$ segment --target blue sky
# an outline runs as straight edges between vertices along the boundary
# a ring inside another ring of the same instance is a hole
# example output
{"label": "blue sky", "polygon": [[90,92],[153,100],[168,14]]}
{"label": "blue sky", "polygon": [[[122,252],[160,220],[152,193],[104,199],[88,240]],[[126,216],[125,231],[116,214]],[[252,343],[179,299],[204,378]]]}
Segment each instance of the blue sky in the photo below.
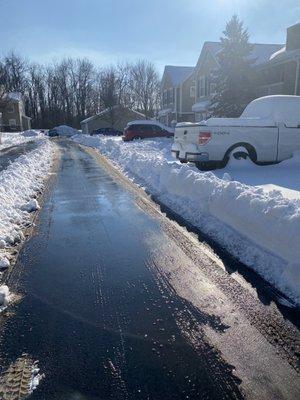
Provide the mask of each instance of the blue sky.
{"label": "blue sky", "polygon": [[283,43],[285,39],[286,27],[300,21],[300,0],[294,0],[217,0],[57,0],[0,0],[1,22],[0,26],[1,48],[2,54],[12,49],[32,60],[40,62],[49,62],[66,56],[85,57],[89,58],[100,66],[126,60],[131,61],[141,58],[146,58],[154,62],[161,71],[165,64],[195,65],[204,41],[218,41],[227,20],[236,12],[249,30],[251,41],[259,43]]}

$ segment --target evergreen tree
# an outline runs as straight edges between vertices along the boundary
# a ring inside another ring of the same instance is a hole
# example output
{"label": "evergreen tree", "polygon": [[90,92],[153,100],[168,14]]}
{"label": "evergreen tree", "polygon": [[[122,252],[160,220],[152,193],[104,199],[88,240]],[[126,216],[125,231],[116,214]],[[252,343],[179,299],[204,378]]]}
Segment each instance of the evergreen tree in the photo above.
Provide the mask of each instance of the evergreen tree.
{"label": "evergreen tree", "polygon": [[255,59],[251,58],[251,52],[253,47],[249,42],[249,35],[246,29],[243,28],[243,22],[239,20],[235,14],[226,25],[225,31],[223,31],[224,37],[220,38],[221,42],[221,49],[218,55],[219,68],[213,73],[212,80],[215,86],[215,95],[213,96],[211,110],[214,116],[227,117],[239,117],[246,106],[255,96],[255,91],[253,67]]}

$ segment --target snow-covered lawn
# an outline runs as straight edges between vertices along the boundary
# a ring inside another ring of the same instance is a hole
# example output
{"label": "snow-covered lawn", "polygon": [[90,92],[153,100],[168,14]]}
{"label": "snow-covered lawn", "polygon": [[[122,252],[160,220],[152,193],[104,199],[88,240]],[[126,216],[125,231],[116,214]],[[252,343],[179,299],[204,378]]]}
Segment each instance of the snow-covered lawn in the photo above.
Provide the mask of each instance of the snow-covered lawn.
{"label": "snow-covered lawn", "polygon": [[40,138],[45,136],[36,132],[36,136],[33,136],[35,131],[26,131],[24,132],[1,132],[0,135],[1,137],[0,150],[4,149],[8,147],[17,145],[26,142]]}
{"label": "snow-covered lawn", "polygon": [[300,154],[292,159],[274,165],[264,166],[257,166],[248,160],[230,161],[225,169],[214,171],[214,174],[218,177],[222,179],[225,172],[230,175],[231,179],[248,185],[262,187],[267,193],[275,189],[280,191],[284,197],[292,199],[300,199],[300,181],[299,177],[300,169]]}
{"label": "snow-covered lawn", "polygon": [[[235,161],[224,170],[212,172],[201,172],[191,165],[181,164],[170,157],[171,139],[152,139],[125,143],[119,138],[110,138],[102,136],[92,137],[84,135],[75,135],[74,141],[96,148],[114,162],[126,175],[158,197],[158,199],[217,241],[232,254],[257,272],[300,304],[300,208],[299,183],[300,159],[292,159],[277,165],[260,167],[251,164],[243,160],[240,168]],[[275,188],[269,185],[281,185]]]}
{"label": "snow-covered lawn", "polygon": [[[30,220],[30,216],[29,212],[38,208],[39,206],[35,198],[38,193],[43,187],[43,183],[49,171],[54,153],[54,145],[46,138],[38,138],[38,147],[27,154],[19,157],[4,170],[0,172],[0,269],[9,265],[8,248],[15,243],[22,241],[24,237],[22,230]],[[16,140],[10,141],[10,143],[16,144]]]}

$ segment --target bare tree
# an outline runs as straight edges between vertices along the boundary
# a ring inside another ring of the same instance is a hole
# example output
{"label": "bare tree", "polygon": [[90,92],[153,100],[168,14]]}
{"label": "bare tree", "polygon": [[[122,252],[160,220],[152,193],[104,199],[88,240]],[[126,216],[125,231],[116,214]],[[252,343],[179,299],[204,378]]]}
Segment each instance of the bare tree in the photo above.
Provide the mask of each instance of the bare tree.
{"label": "bare tree", "polygon": [[85,59],[77,59],[76,61],[71,63],[70,66],[71,84],[73,95],[75,99],[76,109],[76,116],[78,120],[83,119],[90,111],[92,107],[92,99],[93,89],[95,78],[95,72],[93,64],[89,60]]}
{"label": "bare tree", "polygon": [[132,92],[132,96],[134,97],[136,103],[136,107],[148,118],[154,115],[155,111],[158,107],[159,101],[159,76],[156,69],[152,63],[145,60],[140,60],[131,66],[131,75],[130,84]]}
{"label": "bare tree", "polygon": [[4,59],[4,64],[6,79],[6,90],[12,92],[16,92],[25,93],[27,86],[27,77],[28,63],[25,59],[11,51]]}
{"label": "bare tree", "polygon": [[98,89],[100,104],[101,108],[109,111],[108,116],[109,114],[109,125],[113,127],[116,122],[117,115],[116,110],[116,106],[120,104],[119,101],[120,101],[118,89],[119,85],[119,81],[117,72],[115,67],[111,66],[102,70],[98,73]]}
{"label": "bare tree", "polygon": [[134,64],[125,63],[96,70],[95,66],[88,59],[75,59],[69,58],[45,66],[28,62],[20,56],[12,52],[0,59],[0,101],[5,93],[15,91],[20,92],[25,100],[26,111],[32,118],[33,127],[51,127],[63,123],[78,126],[81,120],[87,117],[98,113],[105,109],[109,109],[110,126],[114,126],[118,118],[117,106],[139,110],[149,117],[153,116],[158,104],[159,88],[158,74],[152,64],[146,61],[139,61]]}

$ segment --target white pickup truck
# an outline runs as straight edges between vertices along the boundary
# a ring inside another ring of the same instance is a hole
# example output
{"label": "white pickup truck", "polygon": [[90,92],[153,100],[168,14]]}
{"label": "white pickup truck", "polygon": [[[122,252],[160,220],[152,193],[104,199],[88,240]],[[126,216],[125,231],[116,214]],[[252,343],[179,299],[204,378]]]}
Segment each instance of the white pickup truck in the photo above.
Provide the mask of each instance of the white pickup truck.
{"label": "white pickup truck", "polygon": [[236,158],[248,157],[257,164],[276,163],[289,158],[293,156],[293,152],[300,149],[300,96],[275,95],[258,98],[250,103],[239,118],[213,118],[197,123],[180,123],[176,125],[174,141],[172,148],[172,155],[183,162],[194,162],[199,169],[206,169],[224,167],[232,155]]}

